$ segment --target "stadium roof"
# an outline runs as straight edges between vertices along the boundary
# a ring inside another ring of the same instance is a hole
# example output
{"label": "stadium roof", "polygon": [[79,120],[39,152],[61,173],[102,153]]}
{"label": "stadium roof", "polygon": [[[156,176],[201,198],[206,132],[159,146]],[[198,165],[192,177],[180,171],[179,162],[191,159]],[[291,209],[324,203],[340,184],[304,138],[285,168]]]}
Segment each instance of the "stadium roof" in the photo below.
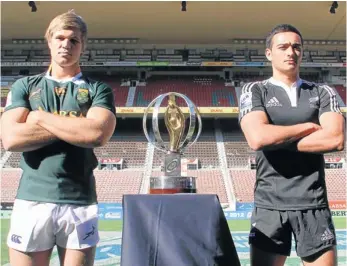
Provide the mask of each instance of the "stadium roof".
{"label": "stadium roof", "polygon": [[325,40],[346,40],[346,1],[338,1],[339,6],[334,14],[329,13],[332,1],[313,1],[263,2],[259,1],[253,2],[240,1],[228,2],[219,2],[215,1],[205,2],[187,1],[187,12],[181,12],[181,1],[139,2],[126,1],[120,2],[62,2],[36,1],[37,11],[32,13],[27,1],[1,2],[1,36],[3,41],[15,38],[42,38],[51,18],[72,8],[87,21],[89,29],[89,38],[139,38],[140,43],[158,44],[162,43],[173,44],[228,44],[235,38],[263,38],[274,25],[282,23],[290,23],[297,27],[302,33],[304,39]]}

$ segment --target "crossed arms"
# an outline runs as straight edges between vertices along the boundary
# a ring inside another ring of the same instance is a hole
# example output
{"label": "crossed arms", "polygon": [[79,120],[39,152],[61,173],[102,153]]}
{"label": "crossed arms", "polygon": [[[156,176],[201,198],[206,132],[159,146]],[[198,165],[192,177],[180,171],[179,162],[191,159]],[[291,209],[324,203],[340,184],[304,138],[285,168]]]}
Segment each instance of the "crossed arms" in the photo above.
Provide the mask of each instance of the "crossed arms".
{"label": "crossed arms", "polygon": [[21,107],[9,110],[2,115],[1,120],[1,138],[5,150],[16,152],[24,152],[38,149],[50,144],[57,140],[62,140],[73,145],[86,148],[92,148],[105,145],[112,135],[116,125],[116,119],[113,113],[105,108],[97,107],[92,107],[88,112],[85,118],[75,117],[67,117],[55,115],[44,111],[30,111],[26,108]]}
{"label": "crossed arms", "polygon": [[264,111],[253,111],[244,116],[241,121],[241,127],[249,145],[254,150],[265,150],[283,148],[292,148],[292,145],[296,145],[295,149],[300,152],[319,153],[326,153],[336,151],[340,151],[344,149],[344,134],[345,122],[343,117],[341,114],[333,112],[326,112],[321,115],[319,119],[320,125],[312,123],[306,123],[289,126],[279,126],[270,124]]}

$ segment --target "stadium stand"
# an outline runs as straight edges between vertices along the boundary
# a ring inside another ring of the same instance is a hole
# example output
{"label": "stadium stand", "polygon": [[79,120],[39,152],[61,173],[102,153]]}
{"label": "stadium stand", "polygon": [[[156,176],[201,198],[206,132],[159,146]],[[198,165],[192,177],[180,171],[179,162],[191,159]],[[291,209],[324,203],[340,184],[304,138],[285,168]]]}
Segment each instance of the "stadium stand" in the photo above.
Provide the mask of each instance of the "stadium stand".
{"label": "stadium stand", "polygon": [[94,149],[96,155],[98,159],[115,158],[120,158],[124,159],[124,168],[128,168],[132,169],[139,168],[143,168],[145,161],[145,156],[147,148],[147,141],[143,135],[137,134],[132,134],[130,133],[126,135],[123,134],[119,135],[114,135],[111,139],[105,146]]}
{"label": "stadium stand", "polygon": [[255,178],[255,170],[229,170],[231,178],[235,193],[235,196],[238,202],[253,202],[254,198],[253,194],[254,192]]}
{"label": "stadium stand", "polygon": [[1,107],[4,107],[6,105],[6,101],[9,90],[9,86],[1,86]]}
{"label": "stadium stand", "polygon": [[7,161],[6,162],[3,167],[6,168],[19,168],[20,161],[21,157],[21,153],[19,152],[11,152],[11,154]]}
{"label": "stadium stand", "polygon": [[[144,78],[139,68],[137,72],[115,73],[115,71],[85,72],[90,77],[106,82],[114,90],[116,107],[145,107],[159,94],[173,91],[185,94],[199,107],[238,107],[237,97],[244,82],[263,80],[271,76],[269,69],[263,71],[235,69],[230,79],[225,77],[223,71],[212,74],[206,71],[200,71],[204,74],[186,74],[181,70],[174,74],[157,71],[153,73],[147,69]],[[243,202],[252,202],[255,179],[255,170],[250,170],[250,164],[256,153],[250,149],[240,129],[236,118],[223,118],[215,116],[222,123],[213,123],[214,119],[203,118],[203,131],[197,143],[184,152],[183,158],[198,162],[198,170],[188,170],[188,175],[197,176],[197,183],[198,193],[216,193],[223,204],[229,204],[230,200],[227,189],[233,189],[236,199]],[[122,194],[135,194],[140,192],[149,153],[148,143],[143,133],[141,120],[123,117],[118,119],[116,133],[106,146],[94,149],[98,160],[120,160],[122,167],[112,170],[95,170],[99,202],[121,202]],[[258,53],[232,52],[228,50],[206,50],[201,53],[197,50],[183,56],[162,50],[157,55],[146,52],[140,53],[128,50],[125,54],[119,50],[98,49],[96,50],[87,50],[83,56],[81,62],[92,62],[100,64],[104,62],[145,62],[150,61],[183,63],[187,61],[191,63],[224,61],[225,62],[262,62],[266,61],[265,55]],[[325,154],[327,166],[335,169],[326,169],[326,181],[330,200],[337,200],[346,199],[345,186],[346,179],[345,168],[346,151]],[[20,154],[16,152],[8,153],[9,157],[4,157],[5,151],[1,144],[1,150],[3,170],[3,185],[1,200],[6,201],[13,201],[21,172],[19,168]],[[3,62],[49,62],[50,58],[47,50],[35,50],[26,55],[2,55]],[[322,54],[306,51],[302,62],[323,63],[330,63],[345,62],[345,54],[340,56]],[[153,175],[159,175],[163,163],[164,153],[154,150],[151,168]],[[5,106],[6,98],[9,88],[17,77],[4,77],[1,86],[1,107]],[[302,79],[317,82],[324,82],[324,75],[318,71],[303,71],[300,75]],[[339,84],[332,85],[336,90],[345,107],[346,104],[346,86]],[[162,138],[167,142],[169,136],[161,123]],[[181,107],[187,105],[179,98],[177,102]],[[168,101],[163,101],[162,106],[166,105]],[[225,157],[226,164],[221,163]],[[221,154],[220,146],[224,147]]]}
{"label": "stadium stand", "polygon": [[5,150],[3,146],[1,141],[0,140],[1,152],[1,156],[3,156],[6,151]]}
{"label": "stadium stand", "polygon": [[98,202],[116,202],[121,203],[123,194],[138,194],[140,188],[142,177],[143,171],[137,170],[132,169],[131,171],[100,171],[96,170],[94,171],[96,182],[96,186],[98,198]]}
{"label": "stadium stand", "polygon": [[109,78],[103,77],[102,80],[106,83],[113,89],[115,102],[116,107],[125,106],[126,106],[127,99],[129,90],[129,86],[122,86],[122,83],[120,78],[116,79],[108,77]]}
{"label": "stadium stand", "polygon": [[1,174],[2,175],[1,180],[1,202],[13,202],[16,194],[17,189],[19,184],[21,173],[22,171],[19,169],[2,169]]}
{"label": "stadium stand", "polygon": [[[154,76],[146,80],[146,86],[137,86],[134,103],[134,106],[146,106],[156,97],[160,94],[172,91],[182,93],[189,97],[198,106],[237,106],[237,99],[235,91],[233,87],[226,87],[224,84],[224,80],[211,76],[194,77],[190,76],[180,76],[172,78],[158,76]],[[183,106],[185,105],[183,101],[179,99],[178,104]]]}
{"label": "stadium stand", "polygon": [[[215,138],[210,131],[209,133],[203,133],[200,137],[198,142],[194,145],[188,148],[184,153],[184,158],[198,158],[200,163],[200,168],[218,168],[219,166],[218,156]],[[163,163],[163,153],[155,149],[153,163],[153,168],[160,168]]]}
{"label": "stadium stand", "polygon": [[345,106],[346,104],[346,87],[342,85],[334,85],[334,86],[336,90],[340,96]]}
{"label": "stadium stand", "polygon": [[331,200],[346,200],[346,169],[326,169],[326,183],[328,190],[328,199]]}

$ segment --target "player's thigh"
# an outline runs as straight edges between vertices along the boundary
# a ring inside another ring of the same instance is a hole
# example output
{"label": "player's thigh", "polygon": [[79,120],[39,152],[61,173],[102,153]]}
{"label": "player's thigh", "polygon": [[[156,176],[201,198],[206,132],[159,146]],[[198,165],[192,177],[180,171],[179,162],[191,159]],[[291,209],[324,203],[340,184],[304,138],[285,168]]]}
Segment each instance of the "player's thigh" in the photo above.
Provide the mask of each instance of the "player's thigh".
{"label": "player's thigh", "polygon": [[251,247],[251,257],[252,265],[283,265],[280,263],[284,263],[286,257],[290,255],[291,249],[291,229],[289,226],[287,212],[284,211],[270,210],[259,208],[255,208],[252,214],[251,223],[252,226],[249,237],[249,243]]}
{"label": "player's thigh", "polygon": [[94,262],[96,247],[92,247],[83,249],[68,249],[61,247],[57,246],[61,266],[93,266]]}
{"label": "player's thigh", "polygon": [[337,253],[336,246],[334,246],[322,250],[317,253],[314,255],[308,257],[302,258],[304,266],[337,266]]}
{"label": "player's thigh", "polygon": [[10,263],[11,265],[20,266],[49,266],[50,257],[52,252],[52,249],[36,252],[24,252],[9,248],[9,255]]}
{"label": "player's thigh", "polygon": [[253,245],[251,245],[250,248],[251,255],[250,258],[250,262],[251,266],[265,266],[263,265],[272,266],[283,266],[286,260],[287,256],[277,254],[261,250]]}

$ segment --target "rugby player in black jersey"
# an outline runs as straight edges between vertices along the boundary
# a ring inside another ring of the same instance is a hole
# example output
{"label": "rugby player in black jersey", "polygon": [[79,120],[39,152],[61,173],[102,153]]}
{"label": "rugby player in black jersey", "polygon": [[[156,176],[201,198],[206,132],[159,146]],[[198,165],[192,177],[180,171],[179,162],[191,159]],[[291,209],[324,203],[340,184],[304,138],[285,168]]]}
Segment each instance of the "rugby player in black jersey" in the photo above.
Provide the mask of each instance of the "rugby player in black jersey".
{"label": "rugby player in black jersey", "polygon": [[248,83],[243,86],[239,101],[240,109],[239,117],[240,125],[250,147],[256,151],[256,178],[254,200],[255,205],[252,216],[249,240],[251,251],[251,266],[282,266],[291,252],[291,242],[293,234],[296,245],[296,252],[305,265],[324,266],[332,266],[337,265],[336,251],[336,239],[335,230],[328,203],[325,175],[323,154],[329,152],[340,151],[344,149],[344,136],[345,120],[340,110],[334,89],[324,84],[318,84],[300,79],[299,70],[303,52],[303,39],[299,31],[294,26],[283,24],[275,27],[267,37],[265,54],[268,60],[272,63],[273,75],[270,79],[257,82]]}

